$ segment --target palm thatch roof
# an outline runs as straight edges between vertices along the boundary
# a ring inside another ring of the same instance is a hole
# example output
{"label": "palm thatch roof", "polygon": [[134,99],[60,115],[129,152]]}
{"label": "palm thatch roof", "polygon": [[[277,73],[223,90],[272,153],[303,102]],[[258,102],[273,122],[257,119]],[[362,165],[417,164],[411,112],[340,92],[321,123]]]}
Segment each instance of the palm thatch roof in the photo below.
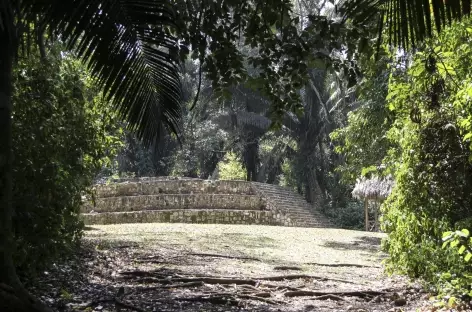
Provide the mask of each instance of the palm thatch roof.
{"label": "palm thatch roof", "polygon": [[390,177],[382,178],[376,177],[368,179],[364,178],[358,179],[353,191],[352,192],[353,197],[360,199],[366,199],[383,200],[387,198],[391,191],[394,184],[394,180]]}

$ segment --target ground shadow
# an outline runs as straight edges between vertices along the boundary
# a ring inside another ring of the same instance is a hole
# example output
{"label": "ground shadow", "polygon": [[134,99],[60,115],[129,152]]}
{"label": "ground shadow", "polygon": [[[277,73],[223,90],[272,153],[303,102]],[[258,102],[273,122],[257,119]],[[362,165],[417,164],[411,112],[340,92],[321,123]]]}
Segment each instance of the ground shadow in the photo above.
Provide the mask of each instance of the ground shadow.
{"label": "ground shadow", "polygon": [[372,253],[379,251],[381,243],[381,238],[376,237],[364,236],[360,236],[355,240],[351,242],[343,242],[329,241],[324,243],[322,246],[339,250],[362,250],[367,252]]}
{"label": "ground shadow", "polygon": [[380,246],[381,244],[382,238],[378,237],[364,236],[360,236],[362,237],[358,237],[356,241],[363,242],[361,243],[369,245],[374,246]]}
{"label": "ground shadow", "polygon": [[221,245],[230,247],[235,248],[245,249],[268,248],[277,248],[279,245],[277,240],[273,238],[265,236],[259,236],[250,234],[240,233],[225,233],[220,235],[206,235],[202,236],[208,241],[213,240],[218,240]]}
{"label": "ground shadow", "polygon": [[91,231],[95,230],[97,231],[100,229],[88,226],[85,226],[84,229],[84,231]]}
{"label": "ground shadow", "polygon": [[[265,294],[265,290],[259,290],[260,282],[253,283],[254,276],[260,276],[255,270],[260,270],[264,275],[268,273],[267,266],[275,267],[278,263],[263,261],[263,266],[225,261],[224,255],[206,254],[194,245],[199,239],[189,240],[184,249],[146,240],[135,242],[125,239],[108,239],[93,237],[84,240],[73,261],[55,266],[44,275],[39,282],[40,286],[32,291],[37,297],[46,298],[54,310],[66,312],[83,311],[113,311],[122,309],[128,311],[167,311],[196,312],[200,311],[215,312],[225,311],[229,312],[332,311],[346,311],[351,299],[309,301],[305,298],[284,300],[271,298],[272,287],[286,286],[291,287],[306,287],[306,281],[271,281],[264,286],[269,296],[254,297],[255,294]],[[380,239],[359,235],[349,242],[327,242],[326,246],[338,249],[359,249],[361,254],[379,250]],[[237,233],[228,233],[225,241],[217,244],[230,248],[227,253],[235,253],[233,246],[245,243],[259,247],[277,245],[275,239],[268,237],[262,237],[259,242],[251,235],[241,235]],[[336,286],[343,280],[323,281],[323,288]],[[223,284],[221,280],[236,279],[247,279],[244,284],[229,283]],[[202,239],[208,245],[208,240],[224,240],[222,236],[215,235]],[[287,270],[292,272],[280,272],[273,275],[289,275],[304,274],[295,270]],[[213,270],[207,269],[212,261],[221,266]],[[241,297],[236,302],[233,295],[237,291]],[[190,248],[202,253],[198,255],[190,252]],[[239,266],[230,270],[224,266]],[[119,306],[118,301],[129,306]],[[230,259],[246,261],[236,257]],[[314,288],[318,285],[313,279]],[[380,311],[388,309],[379,308]]]}
{"label": "ground shadow", "polygon": [[[118,298],[137,311],[143,310],[148,311],[182,311],[191,312],[206,311],[211,312],[228,311],[250,311],[265,312],[274,311],[270,305],[251,304],[245,303],[246,309],[241,309],[241,306],[231,306],[224,302],[218,303],[207,302],[196,300],[179,300],[179,298],[189,298],[203,295],[202,290],[209,290],[202,285],[198,285],[176,288],[166,283],[166,279],[194,276],[177,268],[166,266],[160,266],[147,270],[140,270],[135,267],[136,263],[125,265],[137,260],[135,257],[136,245],[130,246],[127,240],[115,240],[112,245],[102,243],[97,249],[97,241],[83,241],[82,246],[78,249],[76,257],[64,263],[59,263],[43,274],[29,290],[40,297],[48,298],[48,305],[55,310],[69,312],[81,310],[103,310],[113,311],[117,308],[115,298]],[[161,259],[163,255],[153,254],[152,250],[145,250],[142,255],[146,259]],[[59,290],[51,293],[51,285],[57,286]],[[150,278],[160,281],[156,284]]]}

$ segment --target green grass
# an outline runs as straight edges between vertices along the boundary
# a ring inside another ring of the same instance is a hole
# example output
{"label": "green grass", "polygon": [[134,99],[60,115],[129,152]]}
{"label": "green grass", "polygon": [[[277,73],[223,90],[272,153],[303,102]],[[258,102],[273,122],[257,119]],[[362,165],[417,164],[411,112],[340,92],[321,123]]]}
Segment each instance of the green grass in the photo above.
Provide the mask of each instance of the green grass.
{"label": "green grass", "polygon": [[257,257],[265,261],[299,264],[312,263],[318,263],[335,264],[344,263],[380,266],[379,259],[381,255],[378,250],[380,240],[385,234],[338,229],[298,228],[246,225],[198,224],[118,224],[116,225],[94,225],[92,230],[86,231],[85,239],[98,239],[103,244],[122,244],[137,243],[143,247],[150,248],[158,246],[179,246],[184,251],[199,252],[228,253]]}

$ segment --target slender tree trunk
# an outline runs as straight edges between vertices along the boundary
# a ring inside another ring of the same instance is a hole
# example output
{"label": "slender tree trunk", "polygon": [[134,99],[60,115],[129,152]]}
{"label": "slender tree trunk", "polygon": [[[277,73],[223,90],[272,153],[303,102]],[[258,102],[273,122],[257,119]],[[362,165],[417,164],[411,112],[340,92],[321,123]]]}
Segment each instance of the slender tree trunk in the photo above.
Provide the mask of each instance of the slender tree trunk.
{"label": "slender tree trunk", "polygon": [[[12,87],[11,83],[12,77],[12,66],[15,49],[14,39],[7,30],[9,27],[14,28],[13,24],[0,29],[0,127],[0,224],[0,283],[4,283],[16,288],[21,285],[15,271],[15,267],[12,259],[14,244],[13,238],[12,223],[13,208],[12,203],[12,101],[11,103]],[[10,21],[7,18],[6,22]]]}

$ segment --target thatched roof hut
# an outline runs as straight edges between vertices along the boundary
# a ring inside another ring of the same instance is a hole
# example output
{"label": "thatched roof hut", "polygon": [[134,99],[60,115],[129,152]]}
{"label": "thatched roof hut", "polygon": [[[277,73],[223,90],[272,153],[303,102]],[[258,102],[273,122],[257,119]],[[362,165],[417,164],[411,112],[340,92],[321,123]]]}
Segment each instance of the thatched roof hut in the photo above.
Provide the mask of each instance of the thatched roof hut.
{"label": "thatched roof hut", "polygon": [[394,184],[393,180],[390,176],[385,178],[374,177],[369,179],[364,178],[358,179],[353,191],[352,192],[353,197],[360,199],[369,199],[374,200],[381,201],[387,198],[391,191]]}
{"label": "thatched roof hut", "polygon": [[[365,217],[365,230],[369,232],[370,226],[368,207],[369,201],[381,202],[387,198],[391,192],[394,184],[393,178],[389,176],[385,178],[374,177],[369,179],[364,178],[358,179],[354,189],[352,192],[353,197],[364,201]],[[378,228],[378,213],[377,209],[374,209],[374,228],[375,232]]]}

